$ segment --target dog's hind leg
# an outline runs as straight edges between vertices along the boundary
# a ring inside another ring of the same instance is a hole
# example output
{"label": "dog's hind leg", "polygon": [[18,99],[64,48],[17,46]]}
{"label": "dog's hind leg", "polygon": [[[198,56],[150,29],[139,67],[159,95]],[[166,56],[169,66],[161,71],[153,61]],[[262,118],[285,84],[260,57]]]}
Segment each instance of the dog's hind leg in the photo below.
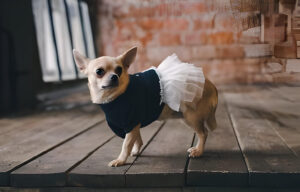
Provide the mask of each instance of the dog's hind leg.
{"label": "dog's hind leg", "polygon": [[206,140],[208,135],[208,131],[205,129],[204,124],[202,121],[197,127],[193,127],[195,131],[198,138],[198,140],[196,146],[194,147],[189,148],[188,150],[189,154],[190,152],[189,157],[198,157],[202,155],[204,151],[204,148]]}

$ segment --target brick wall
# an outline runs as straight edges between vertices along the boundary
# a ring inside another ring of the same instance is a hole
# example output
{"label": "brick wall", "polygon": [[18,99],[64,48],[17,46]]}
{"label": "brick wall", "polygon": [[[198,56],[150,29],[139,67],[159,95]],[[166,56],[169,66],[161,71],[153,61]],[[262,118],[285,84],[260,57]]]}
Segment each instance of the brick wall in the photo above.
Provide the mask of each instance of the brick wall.
{"label": "brick wall", "polygon": [[[261,31],[262,33],[261,13],[272,6],[272,0],[266,0],[267,4],[260,0],[156,0],[101,0],[98,5],[98,25],[97,44],[101,55],[107,55],[116,56],[132,46],[138,46],[138,55],[136,61],[130,68],[130,72],[135,72],[143,70],[153,65],[156,66],[167,56],[175,52],[181,60],[193,63],[204,68],[204,72],[207,77],[216,83],[223,83],[240,82],[244,83],[259,82],[271,82],[300,81],[298,73],[295,73],[299,67],[297,59],[292,61],[291,67],[291,71],[286,70],[288,63],[270,61],[273,54],[274,41],[268,41],[266,39],[274,37],[284,39],[284,33],[274,33],[275,24],[263,29],[266,37],[262,43]],[[277,30],[284,31],[284,27]]]}

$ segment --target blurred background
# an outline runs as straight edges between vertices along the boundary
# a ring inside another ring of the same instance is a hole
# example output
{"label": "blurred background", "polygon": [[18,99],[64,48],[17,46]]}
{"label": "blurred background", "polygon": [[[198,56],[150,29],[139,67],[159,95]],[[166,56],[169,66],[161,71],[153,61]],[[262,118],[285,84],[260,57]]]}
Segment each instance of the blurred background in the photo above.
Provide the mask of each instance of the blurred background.
{"label": "blurred background", "polygon": [[[153,65],[157,66],[164,58],[173,53],[177,54],[181,60],[203,67],[205,75],[218,86],[226,84],[281,83],[300,82],[300,25],[300,2],[295,0],[142,0],[25,0],[0,0],[0,91],[0,114],[4,115],[26,111],[38,108],[53,107],[53,102],[66,95],[73,95],[69,99],[69,105],[64,107],[71,108],[76,105],[90,102],[88,94],[80,94],[87,91],[86,81],[85,77],[78,73],[72,55],[72,49],[75,48],[92,59],[104,55],[116,56],[131,47],[138,46],[138,54],[136,60],[129,70],[133,73],[143,70]],[[60,103],[66,103],[65,99]]]}

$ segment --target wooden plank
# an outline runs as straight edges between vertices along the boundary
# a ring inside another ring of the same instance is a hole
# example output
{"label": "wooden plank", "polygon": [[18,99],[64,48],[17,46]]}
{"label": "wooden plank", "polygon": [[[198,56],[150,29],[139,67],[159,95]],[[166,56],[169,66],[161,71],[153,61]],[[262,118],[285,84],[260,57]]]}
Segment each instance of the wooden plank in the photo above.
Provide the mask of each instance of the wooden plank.
{"label": "wooden plank", "polygon": [[31,123],[36,121],[38,117],[38,119],[39,119],[41,115],[35,115],[32,117],[33,116],[20,117],[16,117],[0,119],[0,135],[4,134],[8,132],[13,131],[16,129],[24,127],[24,125],[26,126]]}
{"label": "wooden plank", "polygon": [[[247,96],[257,101],[256,104],[263,107],[263,110],[260,111],[260,114],[268,119],[272,126],[292,151],[300,158],[300,128],[299,123],[300,115],[296,115],[293,111],[300,110],[296,104],[298,102],[288,97],[295,95],[299,92],[296,87],[280,87],[275,89],[280,89],[275,92],[279,94],[274,94],[274,90],[272,87],[267,89],[254,91]],[[287,104],[285,105],[291,110],[286,113],[285,108],[279,107],[273,107],[278,103],[282,103],[283,102]],[[280,93],[279,90],[283,90]],[[287,95],[283,94],[287,92]]]}
{"label": "wooden plank", "polygon": [[[109,167],[108,163],[119,155],[121,148],[123,140],[119,137],[115,137],[94,153],[83,162],[72,170],[70,172],[68,175],[68,185],[71,186],[97,187],[125,187],[125,177],[124,175],[126,171],[134,161],[137,157],[129,157],[126,165],[119,167]],[[146,127],[141,129],[142,138],[143,138],[144,145],[142,151],[148,143],[161,127],[164,122],[153,122],[152,124]]]}
{"label": "wooden plank", "polygon": [[[278,96],[275,103],[274,100],[272,100],[267,98],[263,100],[264,103],[269,106],[268,109],[274,112],[279,114],[280,113],[288,115],[296,116],[300,116],[300,102],[291,102]],[[255,94],[259,92],[266,92],[269,90],[255,89],[257,90],[253,90],[251,94]],[[259,107],[260,110],[265,110],[265,107],[256,103],[254,103],[252,104],[256,106],[254,107]],[[271,98],[272,93],[268,93],[268,96],[269,94]]]}
{"label": "wooden plank", "polygon": [[284,100],[291,102],[299,103],[300,101],[300,85],[298,86],[284,86],[268,87],[268,90],[272,91],[274,93],[273,96],[274,97],[280,97]]}
{"label": "wooden plank", "polygon": [[93,128],[85,132],[62,145],[54,149],[16,170],[11,173],[11,186],[20,187],[43,187],[64,186],[66,185],[67,171],[87,156],[93,151],[101,146],[114,136],[113,132],[110,130],[105,121],[99,125],[94,126]]}
{"label": "wooden plank", "polygon": [[185,169],[188,157],[187,149],[191,147],[194,135],[193,130],[185,125],[181,120],[169,120],[162,129],[156,136],[134,163],[129,169],[126,173],[126,185],[132,187],[130,186],[139,187],[170,187],[185,186]]}
{"label": "wooden plank", "polygon": [[[60,122],[64,122],[69,119],[78,115],[79,114],[73,111],[73,113],[49,113],[53,114],[46,119],[43,114],[37,117],[33,116],[34,121],[33,122],[20,127],[15,127],[17,128],[12,130],[8,130],[0,135],[0,147],[1,145],[0,155],[2,150],[6,150],[7,153],[17,153],[11,150],[19,146],[21,142],[29,138],[35,134],[39,134],[43,132],[43,130],[47,129],[51,129],[55,127]],[[7,172],[22,162],[16,162],[12,159],[4,159],[1,155],[0,162],[0,186],[8,185],[9,181],[9,177]],[[49,127],[45,127],[46,124]],[[23,156],[20,153],[19,156]],[[11,157],[4,157],[9,158]],[[9,154],[12,155],[14,154]]]}
{"label": "wooden plank", "polygon": [[[187,185],[198,186],[243,186],[248,185],[248,173],[247,168],[245,163],[232,127],[227,111],[225,104],[224,99],[220,93],[219,95],[219,102],[216,114],[217,121],[218,127],[214,132],[210,132],[207,139],[204,153],[202,157],[195,159],[190,159],[189,164],[187,170]],[[196,144],[196,138],[194,142]]]}
{"label": "wooden plank", "polygon": [[300,174],[300,162],[293,152],[288,148],[284,142],[276,133],[265,118],[258,113],[254,104],[255,100],[245,96],[249,94],[245,92],[243,94],[239,93],[224,93],[225,97],[228,102],[229,113],[230,113],[233,124],[239,143],[245,158],[249,173],[249,184],[252,186],[285,187],[292,187],[299,186]]}
{"label": "wooden plank", "polygon": [[95,113],[95,111],[85,111],[81,109],[82,111],[78,117],[79,112],[75,117],[66,119],[60,118],[56,119],[57,123],[39,124],[38,129],[31,129],[24,134],[16,132],[19,136],[14,139],[7,142],[7,144],[1,146],[0,155],[0,185],[7,185],[9,182],[9,173],[21,165],[29,161],[40,154],[75,136],[90,127],[98,123],[104,119],[103,113]]}
{"label": "wooden plank", "polygon": [[[25,139],[26,139],[31,136],[33,132],[38,133],[42,133],[45,129],[44,125],[46,125],[49,127],[46,129],[51,129],[57,127],[55,126],[62,123],[60,122],[65,122],[69,119],[75,118],[81,114],[74,110],[72,111],[56,112],[52,112],[48,113],[48,112],[40,114],[41,115],[33,116],[28,118],[28,122],[26,121],[23,123],[17,123],[9,126],[3,130],[3,131],[0,136],[0,146],[9,145],[13,144],[17,141],[20,142]],[[18,119],[15,120],[18,121]]]}

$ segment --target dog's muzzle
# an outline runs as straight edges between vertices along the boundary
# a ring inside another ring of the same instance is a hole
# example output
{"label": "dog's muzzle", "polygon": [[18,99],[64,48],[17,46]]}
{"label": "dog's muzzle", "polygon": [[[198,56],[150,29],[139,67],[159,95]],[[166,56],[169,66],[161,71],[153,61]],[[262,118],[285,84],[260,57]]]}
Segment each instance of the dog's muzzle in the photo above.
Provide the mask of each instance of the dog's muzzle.
{"label": "dog's muzzle", "polygon": [[118,75],[114,74],[112,74],[112,76],[111,74],[109,78],[110,80],[108,85],[104,85],[101,87],[105,89],[106,88],[112,88],[118,86],[119,82],[119,78]]}

